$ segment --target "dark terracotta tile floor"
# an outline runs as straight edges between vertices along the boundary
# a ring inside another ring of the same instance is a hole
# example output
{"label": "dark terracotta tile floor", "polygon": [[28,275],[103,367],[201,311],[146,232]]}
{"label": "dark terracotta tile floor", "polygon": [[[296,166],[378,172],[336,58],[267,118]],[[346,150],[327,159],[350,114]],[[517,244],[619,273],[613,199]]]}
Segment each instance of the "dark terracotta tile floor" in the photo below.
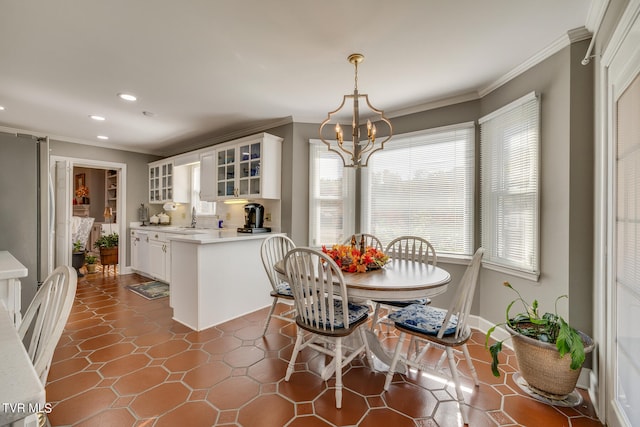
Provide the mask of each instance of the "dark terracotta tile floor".
{"label": "dark terracotta tile floor", "polygon": [[[371,372],[364,359],[357,359],[344,371],[343,409],[336,410],[333,388],[335,380],[322,381],[318,374],[325,362],[324,357],[310,350],[303,352],[289,384],[283,380],[293,345],[296,327],[274,319],[266,336],[261,338],[267,308],[198,333],[172,321],[168,298],[149,301],[127,290],[125,285],[149,281],[141,276],[96,273],[79,279],[75,305],[55,354],[46,389],[47,400],[54,405],[48,421],[54,426],[257,426],[261,427],[368,426],[461,426],[453,388],[434,378],[413,372],[406,376],[396,374],[389,392],[383,393],[384,373]],[[507,350],[506,374],[497,379],[490,373],[488,352],[484,348],[484,334],[475,332],[469,346],[481,383],[479,388],[474,387],[462,362],[460,366],[466,388],[465,395],[472,427],[493,426],[600,426],[586,392],[582,392],[586,402],[575,408],[561,408],[545,405],[525,395],[513,381],[515,357]],[[392,349],[396,336],[384,334],[383,346]]]}

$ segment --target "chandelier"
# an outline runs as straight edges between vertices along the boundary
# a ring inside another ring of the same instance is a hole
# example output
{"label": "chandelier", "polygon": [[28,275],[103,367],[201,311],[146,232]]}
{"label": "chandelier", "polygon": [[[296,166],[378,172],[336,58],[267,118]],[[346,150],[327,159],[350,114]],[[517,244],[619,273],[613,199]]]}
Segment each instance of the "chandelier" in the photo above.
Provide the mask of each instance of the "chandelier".
{"label": "chandelier", "polygon": [[[345,167],[351,167],[358,168],[367,166],[369,158],[373,153],[384,148],[384,144],[392,138],[392,126],[389,120],[384,116],[384,112],[373,107],[370,102],[367,94],[360,94],[358,90],[358,66],[364,59],[363,54],[353,53],[347,59],[355,67],[355,82],[353,94],[344,95],[342,102],[336,110],[329,112],[327,118],[321,123],[319,131],[322,142],[327,145],[329,151],[333,151],[341,156]],[[376,139],[377,131],[376,125],[372,123],[372,118],[375,123],[384,123],[388,128],[387,134],[381,141]],[[345,141],[343,129],[340,123],[341,119],[351,126],[352,141]],[[366,140],[360,141],[360,135],[362,124],[360,119],[366,119],[366,130],[367,136]],[[352,116],[348,117],[349,111],[343,108],[349,99],[352,103]],[[324,127],[335,123],[335,129],[330,135],[328,130],[323,134]],[[367,109],[361,113],[359,104],[362,98]]]}

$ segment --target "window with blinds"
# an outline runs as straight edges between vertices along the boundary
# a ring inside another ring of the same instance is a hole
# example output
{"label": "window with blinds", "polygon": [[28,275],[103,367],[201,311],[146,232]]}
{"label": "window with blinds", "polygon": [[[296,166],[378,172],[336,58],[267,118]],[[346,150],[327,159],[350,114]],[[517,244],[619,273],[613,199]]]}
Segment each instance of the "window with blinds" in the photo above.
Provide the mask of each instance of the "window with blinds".
{"label": "window with blinds", "polygon": [[614,153],[615,186],[613,196],[612,220],[614,225],[613,236],[614,258],[612,262],[615,288],[612,293],[613,328],[615,335],[610,341],[615,347],[615,359],[614,363],[616,375],[615,382],[615,399],[619,408],[623,410],[631,425],[640,425],[640,409],[637,405],[640,397],[640,374],[638,358],[639,341],[637,327],[637,321],[640,308],[640,127],[637,120],[640,115],[640,73],[620,96],[615,107],[617,124],[615,122],[617,141]]}
{"label": "window with blinds", "polygon": [[319,141],[312,140],[310,146],[310,183],[309,198],[310,202],[309,217],[309,241],[311,247],[318,247],[342,242],[346,236],[353,234],[355,218],[355,181],[353,168],[344,168],[341,158],[335,153],[328,151],[326,145]]}
{"label": "window with blinds", "polygon": [[362,169],[361,229],[376,236],[385,244],[394,238],[404,235],[416,235],[427,239],[432,243],[438,254],[471,255],[473,251],[474,185],[474,144],[475,138],[474,123],[461,124],[396,136],[369,160],[369,166]]}
{"label": "window with blinds", "polygon": [[539,274],[539,100],[535,93],[531,93],[480,119],[480,146],[481,214],[481,243],[485,250],[483,265],[518,271],[522,277],[538,280]]}

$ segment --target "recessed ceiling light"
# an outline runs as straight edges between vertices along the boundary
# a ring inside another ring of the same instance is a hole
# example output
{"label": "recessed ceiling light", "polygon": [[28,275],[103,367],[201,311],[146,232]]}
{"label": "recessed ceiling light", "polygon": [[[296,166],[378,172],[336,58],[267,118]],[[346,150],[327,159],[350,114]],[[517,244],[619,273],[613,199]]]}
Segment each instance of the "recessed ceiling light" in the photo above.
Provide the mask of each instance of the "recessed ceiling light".
{"label": "recessed ceiling light", "polygon": [[103,140],[108,140],[109,138],[108,136],[102,135],[98,135],[97,138]]}
{"label": "recessed ceiling light", "polygon": [[118,93],[118,95],[117,96],[122,99],[127,101],[131,101],[132,102],[137,100],[137,97],[134,95],[126,93]]}
{"label": "recessed ceiling light", "polygon": [[97,115],[89,115],[90,118],[97,121],[105,121],[106,119],[105,117]]}
{"label": "recessed ceiling light", "polygon": [[5,110],[5,107],[0,105],[0,111]]}

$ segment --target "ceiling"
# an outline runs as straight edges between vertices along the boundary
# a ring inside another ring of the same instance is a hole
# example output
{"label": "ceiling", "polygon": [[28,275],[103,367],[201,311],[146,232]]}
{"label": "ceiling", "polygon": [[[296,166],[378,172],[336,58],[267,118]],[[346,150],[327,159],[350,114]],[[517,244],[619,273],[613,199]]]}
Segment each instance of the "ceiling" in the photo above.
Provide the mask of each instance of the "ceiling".
{"label": "ceiling", "polygon": [[[395,0],[268,0],[215,1],[211,0],[86,0],[80,1],[0,0],[0,107],[0,130],[24,132],[68,141],[157,154],[173,154],[197,142],[288,121],[319,123],[340,104],[343,95],[353,91],[355,71],[345,58],[356,51],[366,56],[359,68],[358,88],[370,96],[371,103],[391,117],[430,106],[480,97],[520,67],[566,38],[569,30],[585,27],[590,31],[595,7],[603,0]],[[115,96],[123,91],[137,95],[137,102],[126,102]],[[99,123],[88,117],[93,113],[107,118]],[[106,142],[97,139],[98,134],[110,137]]]}

